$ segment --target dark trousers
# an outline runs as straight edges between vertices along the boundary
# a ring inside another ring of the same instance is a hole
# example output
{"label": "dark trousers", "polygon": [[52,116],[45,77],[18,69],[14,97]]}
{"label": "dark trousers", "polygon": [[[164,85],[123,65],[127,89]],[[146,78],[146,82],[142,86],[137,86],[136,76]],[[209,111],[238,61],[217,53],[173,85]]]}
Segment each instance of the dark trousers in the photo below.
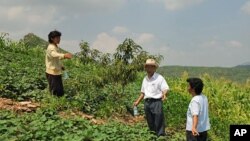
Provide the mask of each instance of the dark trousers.
{"label": "dark trousers", "polygon": [[199,136],[193,136],[191,131],[186,131],[186,140],[189,141],[206,141],[207,139],[207,131],[201,132],[199,132]]}
{"label": "dark trousers", "polygon": [[165,134],[165,124],[163,110],[163,103],[161,99],[145,99],[145,101],[144,108],[147,122],[150,130],[156,133],[157,136],[164,136]]}
{"label": "dark trousers", "polygon": [[62,76],[60,75],[53,75],[46,73],[46,77],[48,81],[49,85],[49,91],[54,95],[59,96],[59,97],[64,95],[64,92],[62,80]]}

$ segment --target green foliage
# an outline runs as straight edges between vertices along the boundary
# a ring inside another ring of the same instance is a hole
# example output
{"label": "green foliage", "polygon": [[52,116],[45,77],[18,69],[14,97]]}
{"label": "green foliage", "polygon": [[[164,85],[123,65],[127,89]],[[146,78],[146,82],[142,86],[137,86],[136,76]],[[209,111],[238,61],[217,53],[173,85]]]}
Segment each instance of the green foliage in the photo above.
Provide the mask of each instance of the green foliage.
{"label": "green foliage", "polygon": [[[39,91],[44,89],[48,86],[45,81],[45,74],[42,70],[44,69],[44,61],[40,59],[44,54],[42,48],[28,48],[21,42],[9,42],[5,40],[5,43],[0,47],[0,77],[1,75],[0,82],[0,96],[12,98],[16,99],[21,100],[32,98],[36,99],[37,95],[40,95]],[[38,91],[37,92],[32,91]]]}
{"label": "green foliage", "polygon": [[88,43],[86,42],[82,42],[78,45],[80,45],[81,52],[80,52],[77,54],[76,54],[80,59],[83,64],[86,64],[91,62],[92,60],[90,54],[91,56],[91,51]]}
{"label": "green foliage", "polygon": [[122,85],[124,91],[125,86],[129,83],[135,81],[137,73],[142,70],[143,70],[143,65],[148,58],[155,58],[159,61],[160,61],[162,56],[159,56],[157,59],[157,56],[150,55],[146,52],[142,50],[142,47],[137,44],[131,39],[125,39],[123,43],[119,45],[117,49],[116,48],[116,53],[112,56],[114,56],[114,59],[112,65],[109,70],[109,72],[110,72],[108,76],[113,80],[111,81]]}
{"label": "green foliage", "polygon": [[142,48],[142,47],[138,45],[131,39],[126,38],[122,44],[120,44],[116,50],[116,54],[115,52],[114,57],[116,60],[124,62],[125,64],[129,64],[134,58],[136,58],[137,55],[141,52]]}
{"label": "green foliage", "polygon": [[[106,82],[106,84],[110,84],[111,83],[117,87],[121,85],[123,90],[122,93],[124,93],[124,89],[127,84],[131,82],[135,81],[138,72],[143,70],[144,68],[143,64],[145,63],[146,59],[151,58],[155,58],[159,63],[163,58],[161,55],[157,56],[151,55],[147,52],[142,50],[142,47],[138,45],[131,39],[125,39],[123,43],[118,46],[115,53],[114,52],[113,57],[112,59],[110,54],[103,54],[99,51],[95,49],[91,49],[89,46],[88,42],[82,42],[80,43],[80,47],[81,51],[75,55],[79,58],[80,62],[86,65],[88,64],[101,67],[99,71],[103,75],[98,75],[99,77],[100,83]],[[90,78],[93,78],[97,75],[94,75],[94,76]],[[104,67],[106,69],[101,69]]]}
{"label": "green foliage", "polygon": [[101,66],[109,65],[111,62],[110,54],[108,53],[103,53],[96,49],[92,49],[89,47],[89,43],[87,42],[82,41],[79,45],[81,50],[80,52],[76,53],[76,55],[84,65],[85,64],[93,63],[103,65]]}
{"label": "green foliage", "polygon": [[168,77],[173,77],[178,78],[182,75],[184,71],[188,73],[190,76],[194,77],[198,77],[206,73],[215,78],[222,78],[230,80],[244,84],[249,79],[250,81],[250,67],[234,67],[230,68],[212,67],[199,67],[181,66],[165,66],[158,69],[161,74],[163,74]]}
{"label": "green foliage", "polygon": [[120,140],[121,141],[125,141],[128,139],[142,141],[149,141],[156,137],[147,130],[147,125],[143,124],[137,124],[133,126],[127,125],[121,123],[115,122],[110,122],[109,124],[99,125],[99,126],[91,124],[90,122],[83,119],[79,117],[71,118],[63,118],[57,115],[57,112],[50,110],[39,110],[35,113],[31,114],[26,114],[18,115],[14,113],[5,111],[0,111],[0,139],[4,141],[7,140],[20,140],[24,141],[35,140],[60,140],[64,141],[71,140],[81,141],[83,140],[103,141],[107,140],[114,141]]}
{"label": "green foliage", "polygon": [[[149,133],[148,128],[145,122],[138,124],[128,125],[112,121],[112,119],[103,125],[94,125],[80,117],[66,118],[59,116],[59,112],[63,111],[80,110],[100,118],[108,118],[114,115],[127,115],[126,106],[132,106],[133,102],[139,95],[142,80],[146,73],[142,72],[144,63],[147,57],[154,57],[143,51],[137,52],[131,57],[120,57],[123,59],[111,60],[108,54],[104,60],[100,58],[104,57],[96,51],[91,52],[86,48],[87,55],[91,61],[84,63],[80,56],[69,60],[65,60],[64,64],[69,74],[69,79],[63,81],[65,90],[65,96],[60,98],[52,96],[48,93],[44,69],[44,49],[40,47],[28,47],[22,42],[13,42],[6,38],[7,34],[1,34],[0,39],[0,96],[10,98],[17,100],[33,100],[41,102],[41,108],[34,113],[23,113],[20,115],[12,112],[0,110],[0,140],[82,140],[127,140],[128,138],[132,140],[165,140],[165,138],[157,138],[153,135]],[[166,118],[167,128],[167,140],[171,141],[180,140],[185,140],[185,130],[186,114],[187,106],[192,97],[187,92],[187,86],[186,79],[190,76],[200,76],[204,81],[205,85],[204,90],[204,94],[208,97],[211,127],[209,134],[209,140],[224,140],[229,138],[229,124],[250,124],[249,104],[250,98],[250,80],[239,83],[227,80],[228,77],[220,78],[217,76],[224,76],[228,74],[227,70],[214,68],[217,75],[210,74],[205,68],[198,68],[208,74],[201,73],[194,68],[181,69],[180,67],[167,67],[167,74],[163,73],[171,89],[168,97],[164,104],[164,113]],[[238,68],[236,69],[228,69],[234,73],[234,77],[241,75],[239,78],[243,77],[250,78],[246,70]],[[140,114],[144,115],[143,102],[138,107]],[[127,53],[119,53],[122,55]],[[194,73],[190,71],[194,69]]]}

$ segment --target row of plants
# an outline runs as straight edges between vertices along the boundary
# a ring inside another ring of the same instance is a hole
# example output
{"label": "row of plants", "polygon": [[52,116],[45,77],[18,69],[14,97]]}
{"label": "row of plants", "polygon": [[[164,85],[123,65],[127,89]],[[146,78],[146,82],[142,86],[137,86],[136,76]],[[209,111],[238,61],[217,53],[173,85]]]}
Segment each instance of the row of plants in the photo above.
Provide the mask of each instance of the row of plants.
{"label": "row of plants", "polygon": [[[84,50],[90,52],[87,54],[78,53],[77,57],[63,62],[69,75],[68,79],[64,80],[65,92],[65,96],[61,98],[54,97],[49,94],[47,88],[47,83],[44,71],[44,48],[36,47],[31,48],[22,42],[13,42],[0,35],[0,97],[10,98],[14,100],[32,100],[41,103],[41,108],[37,111],[33,113],[25,113],[19,114],[8,111],[0,110],[0,140],[105,140],[151,140],[156,137],[149,133],[145,122],[131,125],[124,124],[110,120],[105,125],[93,125],[88,121],[79,117],[71,118],[61,118],[58,113],[62,111],[67,111],[76,110],[93,115],[97,118],[109,119],[113,115],[127,115],[126,106],[131,106],[134,101],[139,95],[140,88],[142,80],[145,74],[140,68],[133,67],[133,64],[139,60],[138,55],[127,53],[127,58],[120,52],[122,47],[127,48],[121,45],[116,55],[118,60],[112,62],[106,61],[100,61],[101,59],[90,54],[93,52],[86,43],[80,44]],[[210,114],[211,128],[209,135],[209,140],[225,140],[229,139],[229,124],[249,124],[250,116],[248,111],[250,108],[249,99],[250,87],[249,82],[241,84],[235,83],[222,78],[215,78],[207,74],[198,75],[203,79],[205,84],[204,93],[208,97]],[[186,92],[187,86],[186,80],[189,76],[189,73],[182,73],[182,76],[174,77],[164,75],[171,89],[168,98],[164,104],[164,112],[166,119],[168,136],[166,140],[185,140],[185,130],[186,114],[187,106],[192,97]],[[138,107],[141,115],[143,115],[143,101]],[[125,40],[124,43],[134,44],[131,40]],[[126,79],[127,76],[134,76],[130,79]],[[131,69],[122,70],[127,67],[131,67]],[[148,55],[141,52],[146,57]]]}
{"label": "row of plants", "polygon": [[74,118],[68,118],[60,117],[54,110],[48,109],[42,109],[30,114],[24,114],[18,115],[15,113],[8,111],[0,111],[0,141],[19,140],[25,141],[36,140],[51,140],[59,141],[63,140],[86,141],[102,141],[109,140],[118,141],[136,140],[141,141],[148,140],[152,140],[156,137],[148,131],[145,124],[137,124],[132,126],[112,121],[111,120],[108,124],[96,125],[93,124],[87,120],[84,120],[83,118],[75,116]]}
{"label": "row of plants", "polygon": [[[220,82],[223,80],[214,80],[206,75],[201,77],[204,80],[205,84],[204,94],[208,96],[209,102],[211,129],[209,132],[209,140],[221,140],[229,139],[229,126],[232,124],[250,124],[249,122],[250,116],[248,110],[250,108],[249,101],[249,95],[246,94],[250,92],[249,86],[245,86],[234,84],[229,81]],[[39,113],[32,113],[28,114],[30,119],[37,114],[40,113],[39,117],[43,115],[46,110],[44,109],[50,109],[53,116],[58,116],[58,112],[62,111],[73,110],[81,110],[82,105],[85,108],[89,106],[89,113],[95,114],[97,117],[107,119],[113,115],[121,115],[128,114],[126,111],[125,104],[131,104],[138,95],[136,89],[139,88],[138,84],[134,83],[127,86],[126,96],[119,101],[107,101],[100,103],[93,101],[88,103],[93,103],[93,105],[83,105],[78,102],[77,99],[72,100],[65,97],[59,99],[50,95],[46,90],[42,93],[46,95],[41,102],[42,109],[37,112]],[[177,140],[175,139],[184,140],[185,138],[185,129],[186,113],[187,107],[191,97],[186,91],[185,77],[184,76],[178,80],[171,79],[167,79],[171,88],[168,98],[165,102],[164,107],[164,111],[166,119],[167,127],[168,139],[171,140]],[[135,129],[130,129],[133,130],[129,133],[138,134],[134,130],[147,130],[147,126],[145,122],[141,124],[135,124],[132,126],[127,126],[127,128],[131,128],[138,127]],[[143,103],[141,103],[138,108],[139,108],[139,113],[143,115]],[[116,123],[115,126],[119,126],[123,127],[122,123]],[[18,115],[12,118],[22,118],[22,115]],[[26,130],[33,130],[30,125]],[[113,124],[113,122],[108,121],[107,125]],[[91,139],[98,139],[94,136],[90,136]],[[122,139],[124,138],[120,136],[115,136],[116,139],[121,137]],[[110,99],[111,94],[107,95],[108,99]],[[4,130],[7,135],[10,131]],[[151,136],[151,134],[147,134],[146,137]],[[87,135],[81,134],[85,137]],[[3,121],[6,119],[0,119]]]}

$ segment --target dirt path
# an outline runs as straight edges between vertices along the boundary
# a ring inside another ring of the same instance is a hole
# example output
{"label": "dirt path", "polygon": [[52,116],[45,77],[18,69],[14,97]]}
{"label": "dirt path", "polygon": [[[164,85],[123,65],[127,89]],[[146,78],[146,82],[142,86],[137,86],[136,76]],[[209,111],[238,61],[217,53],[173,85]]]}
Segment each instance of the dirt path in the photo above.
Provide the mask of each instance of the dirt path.
{"label": "dirt path", "polygon": [[[101,124],[105,124],[107,122],[111,119],[115,121],[122,122],[120,123],[127,124],[134,124],[140,122],[145,121],[144,116],[138,116],[134,117],[130,114],[129,113],[125,115],[113,115],[108,119],[101,119],[97,118],[92,115],[89,115],[84,113],[80,111],[72,111],[68,112],[62,111],[63,112],[59,112],[59,115],[64,118],[72,118],[76,116],[78,116],[91,121],[93,124],[97,124],[97,125]],[[29,101],[24,101],[20,102],[14,101],[10,99],[4,98],[0,98],[0,110],[10,110],[14,111],[18,113],[29,112],[35,112],[37,108],[40,108],[40,104],[35,102]]]}
{"label": "dirt path", "polygon": [[39,106],[40,108],[40,104],[32,102],[33,101],[29,101],[17,102],[10,99],[4,98],[0,98],[0,109],[11,110],[15,111],[16,112],[30,112],[35,111]]}

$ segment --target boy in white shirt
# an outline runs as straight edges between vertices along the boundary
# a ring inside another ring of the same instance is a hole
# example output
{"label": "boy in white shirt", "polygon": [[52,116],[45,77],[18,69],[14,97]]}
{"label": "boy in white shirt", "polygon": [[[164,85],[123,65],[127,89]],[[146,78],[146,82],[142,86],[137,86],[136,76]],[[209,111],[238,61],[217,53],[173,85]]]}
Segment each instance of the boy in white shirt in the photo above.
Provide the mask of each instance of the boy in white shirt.
{"label": "boy in white shirt", "polygon": [[187,141],[206,141],[207,139],[207,132],[210,128],[209,118],[208,109],[208,100],[206,96],[202,94],[203,87],[203,83],[201,79],[199,78],[188,78],[187,81],[189,83],[188,87],[188,91],[192,96],[193,97],[188,107],[187,115],[186,132],[186,137]]}
{"label": "boy in white shirt", "polygon": [[54,30],[56,31],[51,31],[48,36],[49,43],[48,47],[46,51],[45,61],[46,67],[46,75],[49,85],[49,90],[52,94],[60,97],[64,95],[63,85],[62,80],[62,72],[65,68],[63,66],[61,62],[61,59],[70,59],[72,58],[72,54],[68,53],[60,53],[58,44],[60,43],[61,32]]}

